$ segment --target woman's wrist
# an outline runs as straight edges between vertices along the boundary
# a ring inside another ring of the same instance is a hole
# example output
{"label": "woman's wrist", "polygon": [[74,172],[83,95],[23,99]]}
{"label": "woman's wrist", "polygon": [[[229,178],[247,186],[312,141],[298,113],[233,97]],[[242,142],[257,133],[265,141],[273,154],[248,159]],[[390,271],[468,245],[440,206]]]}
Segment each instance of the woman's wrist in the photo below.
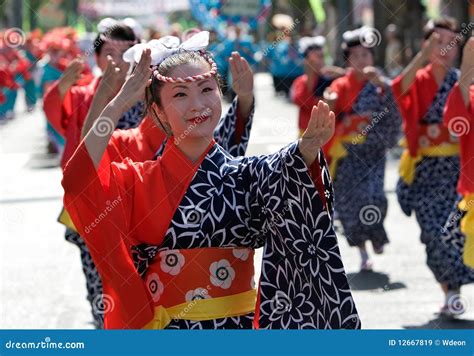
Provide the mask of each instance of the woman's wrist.
{"label": "woman's wrist", "polygon": [[103,111],[101,116],[103,116],[107,117],[111,119],[115,122],[118,123],[118,122],[121,116],[122,118],[123,113],[127,110],[123,102],[124,101],[118,100],[120,98],[115,97],[106,105]]}
{"label": "woman's wrist", "polygon": [[73,84],[68,78],[62,77],[64,78],[59,79],[57,87],[61,98],[63,98],[72,86]]}
{"label": "woman's wrist", "polygon": [[237,107],[239,114],[243,116],[244,117],[248,117],[253,107],[254,101],[254,97],[253,93],[249,93],[251,94],[238,95],[237,98]]}
{"label": "woman's wrist", "polygon": [[135,102],[131,103],[130,100],[130,95],[126,95],[126,93],[122,91],[118,91],[120,92],[110,100],[109,104],[112,109],[115,110],[119,111],[121,115],[132,107],[135,103]]}
{"label": "woman's wrist", "polygon": [[469,107],[470,98],[469,94],[470,88],[472,81],[472,71],[464,65],[465,66],[461,66],[461,73],[459,79],[459,87],[464,103]]}
{"label": "woman's wrist", "polygon": [[308,167],[312,165],[320,149],[320,146],[315,139],[309,138],[301,137],[298,142],[298,148],[300,152],[303,159]]}

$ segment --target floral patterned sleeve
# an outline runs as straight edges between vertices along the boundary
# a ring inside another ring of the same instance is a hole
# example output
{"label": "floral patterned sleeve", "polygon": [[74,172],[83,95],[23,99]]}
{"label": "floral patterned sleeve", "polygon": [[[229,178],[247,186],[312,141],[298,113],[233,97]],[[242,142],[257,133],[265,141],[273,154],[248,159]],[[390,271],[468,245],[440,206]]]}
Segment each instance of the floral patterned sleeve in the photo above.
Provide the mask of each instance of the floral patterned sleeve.
{"label": "floral patterned sleeve", "polygon": [[[264,250],[257,311],[259,327],[272,329],[305,328],[360,328],[360,322],[347,280],[331,218],[332,208],[328,209],[325,205],[332,201],[332,188],[323,155],[319,155],[316,165],[323,169],[318,172],[325,175],[326,184],[320,184],[324,180],[319,175],[314,175],[313,165],[308,169],[298,149],[296,142],[271,155],[249,159],[247,173],[251,182],[248,205],[251,217],[248,226],[258,244],[263,244]],[[328,198],[321,196],[321,191],[328,191]]]}
{"label": "floral patterned sleeve", "polygon": [[217,143],[223,147],[228,153],[235,157],[244,156],[248,146],[253,120],[254,110],[254,105],[248,117],[244,118],[241,117],[238,112],[238,97],[235,97],[227,113],[219,122],[214,132],[214,137]]}

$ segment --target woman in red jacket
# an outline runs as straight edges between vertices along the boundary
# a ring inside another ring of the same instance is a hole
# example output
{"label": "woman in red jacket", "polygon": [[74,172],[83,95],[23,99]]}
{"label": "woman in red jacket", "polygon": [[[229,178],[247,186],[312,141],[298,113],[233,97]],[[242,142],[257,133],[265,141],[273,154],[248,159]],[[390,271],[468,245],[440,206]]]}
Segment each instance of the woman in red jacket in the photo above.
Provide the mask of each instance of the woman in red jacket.
{"label": "woman in red jacket", "polygon": [[345,73],[344,69],[332,66],[325,66],[324,59],[324,52],[325,38],[321,36],[314,37],[304,37],[299,40],[299,48],[304,56],[304,65],[305,73],[294,80],[290,93],[291,99],[299,108],[299,115],[298,124],[300,136],[307,127],[313,106],[317,104],[323,97],[324,90],[329,86],[334,79],[341,76]]}
{"label": "woman in red jacket", "polygon": [[431,241],[433,253],[436,257],[428,260],[428,264],[438,282],[447,287],[445,291],[445,301],[440,314],[451,317],[455,317],[465,312],[465,302],[461,295],[461,287],[466,284],[474,282],[474,82],[474,38],[471,37],[465,46],[459,80],[452,90],[446,102],[444,113],[444,121],[445,125],[451,133],[459,138],[461,167],[460,176],[456,189],[459,194],[443,229],[441,239]]}

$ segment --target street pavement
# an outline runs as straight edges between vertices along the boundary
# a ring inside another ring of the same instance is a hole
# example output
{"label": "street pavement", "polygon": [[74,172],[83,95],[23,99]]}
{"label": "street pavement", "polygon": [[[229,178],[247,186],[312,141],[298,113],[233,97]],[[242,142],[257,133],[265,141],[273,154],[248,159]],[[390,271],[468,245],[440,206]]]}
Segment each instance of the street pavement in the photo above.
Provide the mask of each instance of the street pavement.
{"label": "street pavement", "polygon": [[[58,328],[93,329],[89,304],[86,300],[85,282],[80,263],[79,250],[73,245],[64,241],[64,227],[56,222],[62,203],[61,171],[58,165],[58,158],[46,155],[45,118],[40,108],[31,114],[25,112],[21,94],[17,103],[17,115],[16,119],[0,126],[0,267],[1,271],[0,288],[0,328],[13,328],[54,329]],[[443,302],[443,294],[425,263],[426,257],[425,250],[419,239],[419,229],[414,218],[403,215],[398,205],[394,191],[397,178],[397,159],[390,153],[386,171],[386,189],[389,202],[389,209],[385,224],[391,242],[383,255],[373,255],[374,272],[359,273],[359,255],[357,250],[349,247],[339,228],[338,235],[342,256],[361,318],[365,329],[474,328],[474,285],[464,286],[462,292],[462,299],[469,311],[454,321],[440,318],[435,314]],[[274,95],[270,75],[257,73],[255,80],[256,88],[256,111],[248,154],[252,155],[272,153],[297,138],[297,109],[284,98]],[[256,271],[260,273],[261,250],[256,252]]]}

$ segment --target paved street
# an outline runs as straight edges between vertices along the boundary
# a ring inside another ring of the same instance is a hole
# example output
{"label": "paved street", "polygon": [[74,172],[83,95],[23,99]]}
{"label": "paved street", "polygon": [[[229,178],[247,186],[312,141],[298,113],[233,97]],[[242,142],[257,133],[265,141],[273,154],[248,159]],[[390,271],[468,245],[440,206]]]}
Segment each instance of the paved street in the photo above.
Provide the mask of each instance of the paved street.
{"label": "paved street", "polygon": [[[56,222],[62,201],[61,172],[56,160],[45,154],[45,120],[41,109],[32,114],[25,114],[21,95],[17,104],[17,119],[0,127],[0,224],[0,264],[1,268],[0,291],[0,328],[92,328],[89,305],[85,298],[86,294],[85,283],[81,268],[78,248],[64,241],[64,227]],[[374,256],[375,272],[359,274],[359,256],[357,250],[349,247],[343,236],[338,234],[344,261],[364,328],[474,328],[474,284],[463,288],[464,301],[469,311],[456,321],[439,320],[435,314],[442,302],[443,296],[426,264],[424,247],[419,240],[419,230],[413,217],[408,218],[402,214],[393,191],[397,177],[397,161],[391,158],[387,167],[386,189],[389,201],[389,213],[385,224],[392,243],[387,246],[385,254]],[[249,155],[271,153],[297,137],[297,109],[283,98],[274,96],[270,76],[260,73],[256,78],[257,107],[249,151]]]}

